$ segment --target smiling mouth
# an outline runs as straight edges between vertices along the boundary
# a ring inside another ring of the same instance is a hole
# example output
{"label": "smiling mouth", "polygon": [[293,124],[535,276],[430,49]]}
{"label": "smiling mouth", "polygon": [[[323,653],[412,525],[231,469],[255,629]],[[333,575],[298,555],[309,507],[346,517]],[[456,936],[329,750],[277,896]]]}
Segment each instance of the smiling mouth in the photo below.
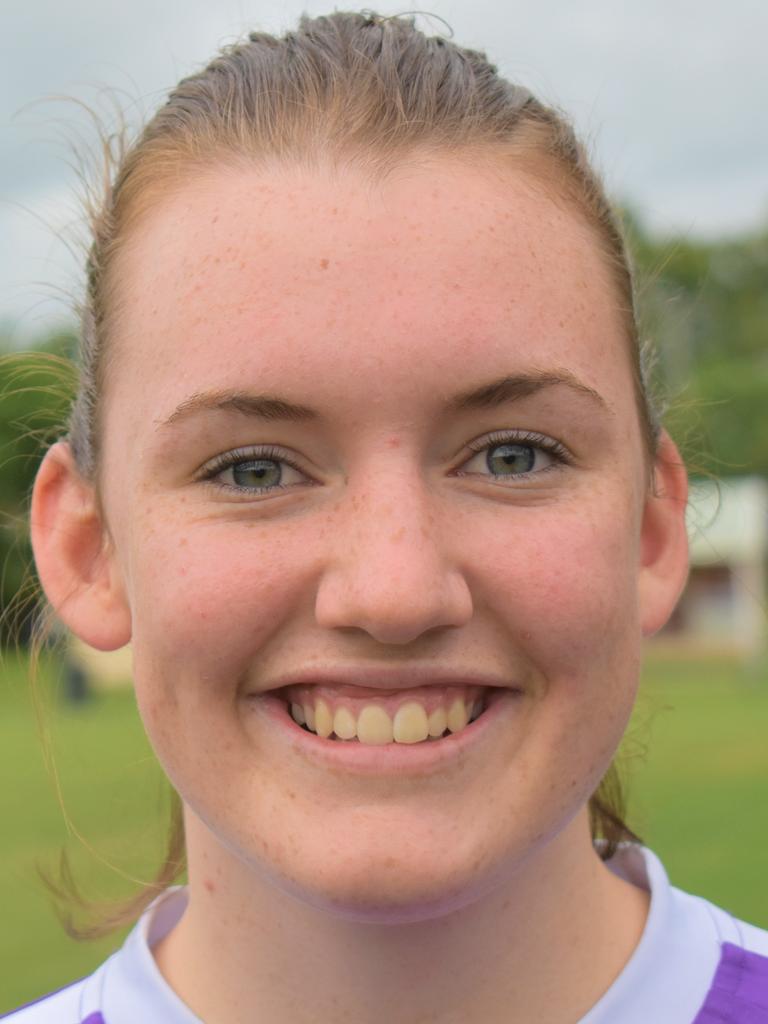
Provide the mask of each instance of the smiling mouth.
{"label": "smiling mouth", "polygon": [[487,706],[486,687],[456,686],[422,687],[411,691],[398,691],[387,695],[365,696],[350,696],[353,687],[346,687],[341,694],[330,687],[307,685],[286,687],[280,693],[289,714],[298,727],[325,739],[375,746],[390,744],[415,744],[438,741],[446,736],[460,732],[482,715]]}

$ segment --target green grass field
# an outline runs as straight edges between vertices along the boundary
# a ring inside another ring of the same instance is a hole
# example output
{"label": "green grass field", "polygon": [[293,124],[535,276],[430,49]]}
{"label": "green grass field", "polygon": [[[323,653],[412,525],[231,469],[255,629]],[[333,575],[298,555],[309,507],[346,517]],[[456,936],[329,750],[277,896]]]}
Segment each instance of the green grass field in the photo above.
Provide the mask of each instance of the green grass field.
{"label": "green grass field", "polygon": [[[7,657],[0,664],[0,846],[3,868],[0,897],[4,927],[0,936],[0,1013],[82,975],[97,965],[118,942],[119,936],[86,945],[67,939],[53,915],[35,866],[55,868],[62,845],[67,847],[77,876],[87,883],[89,896],[107,897],[131,893],[130,877],[147,877],[162,854],[165,831],[166,790],[151,755],[129,692],[106,693],[81,710],[59,710],[48,716],[64,801],[73,826],[93,848],[90,853],[67,827],[45,765],[28,690],[26,663]],[[768,669],[748,676],[726,661],[697,663],[652,663],[647,670],[642,693],[626,746],[632,825],[665,862],[674,884],[707,897],[757,925],[768,926]]]}

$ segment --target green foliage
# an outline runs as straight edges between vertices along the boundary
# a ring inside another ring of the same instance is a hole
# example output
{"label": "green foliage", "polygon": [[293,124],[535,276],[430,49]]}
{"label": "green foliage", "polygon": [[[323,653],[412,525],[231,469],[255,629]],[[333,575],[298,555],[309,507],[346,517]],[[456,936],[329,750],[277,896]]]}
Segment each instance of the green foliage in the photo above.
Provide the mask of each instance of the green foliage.
{"label": "green foliage", "polygon": [[681,445],[688,461],[697,471],[723,476],[751,473],[768,475],[768,229],[743,238],[706,242],[687,239],[655,240],[644,234],[635,219],[628,217],[628,230],[637,270],[641,331],[653,341],[658,360],[658,385],[668,399],[667,427]]}
{"label": "green foliage", "polygon": [[71,355],[75,341],[71,334],[60,333],[44,340],[33,352],[15,353],[0,340],[0,643],[7,644],[27,632],[33,604],[31,568],[32,562],[28,536],[28,500],[36,469],[47,445],[63,432],[74,386],[75,376]]}

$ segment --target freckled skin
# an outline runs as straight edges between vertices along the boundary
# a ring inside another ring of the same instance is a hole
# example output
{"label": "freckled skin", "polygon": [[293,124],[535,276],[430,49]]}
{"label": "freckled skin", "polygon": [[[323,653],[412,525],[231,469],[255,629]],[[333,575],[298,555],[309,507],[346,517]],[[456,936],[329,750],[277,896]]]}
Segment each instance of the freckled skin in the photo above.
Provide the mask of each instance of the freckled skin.
{"label": "freckled skin", "polygon": [[[377,193],[353,176],[342,182],[231,171],[190,185],[147,217],[121,260],[120,281],[132,301],[117,334],[105,409],[105,503],[132,604],[138,701],[161,760],[191,808],[255,866],[265,854],[252,838],[266,829],[294,837],[294,852],[259,866],[313,901],[341,906],[370,901],[370,878],[382,903],[441,900],[443,893],[480,892],[489,882],[472,872],[479,855],[497,871],[527,851],[537,836],[555,834],[587,798],[615,750],[634,697],[639,638],[635,584],[643,457],[620,321],[602,259],[583,225],[513,175],[502,184],[465,168],[444,167],[446,187],[431,191],[418,171],[405,172]],[[281,671],[312,663],[403,658],[492,670],[526,687],[526,699],[507,741],[422,786],[321,777],[289,756],[261,719],[245,713],[237,695]],[[448,477],[449,458],[476,434],[509,426],[556,431],[583,456],[583,466],[517,498],[502,498],[493,486],[462,487]],[[161,458],[153,425],[192,392],[229,386],[285,394],[328,412],[323,434],[298,426],[212,428]],[[614,411],[599,431],[589,424],[589,408],[562,415],[560,397],[542,397],[524,413],[494,411],[456,425],[438,420],[435,398],[531,363],[565,367],[601,392]],[[312,460],[324,485],[238,509],[180,478],[221,449],[256,442],[278,443]],[[329,857],[328,834],[347,836],[338,860]],[[414,239],[410,211],[421,209],[421,237]],[[434,849],[450,849],[436,870]],[[370,813],[348,813],[370,799]]]}

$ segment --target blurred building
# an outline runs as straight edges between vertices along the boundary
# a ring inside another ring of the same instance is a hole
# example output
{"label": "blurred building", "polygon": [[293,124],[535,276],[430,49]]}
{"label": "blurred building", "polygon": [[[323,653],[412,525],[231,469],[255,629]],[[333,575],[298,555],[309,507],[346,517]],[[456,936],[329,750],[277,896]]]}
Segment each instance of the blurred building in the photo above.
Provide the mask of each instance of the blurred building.
{"label": "blurred building", "polygon": [[73,635],[68,637],[67,654],[71,667],[83,675],[87,687],[95,689],[130,686],[132,681],[132,654],[130,644],[115,651],[102,651],[94,649]]}
{"label": "blurred building", "polygon": [[690,544],[691,568],[688,583],[680,602],[668,625],[657,637],[653,646],[688,652],[738,655],[756,661],[768,652],[768,482],[758,476],[719,480],[692,480],[687,520]]}

